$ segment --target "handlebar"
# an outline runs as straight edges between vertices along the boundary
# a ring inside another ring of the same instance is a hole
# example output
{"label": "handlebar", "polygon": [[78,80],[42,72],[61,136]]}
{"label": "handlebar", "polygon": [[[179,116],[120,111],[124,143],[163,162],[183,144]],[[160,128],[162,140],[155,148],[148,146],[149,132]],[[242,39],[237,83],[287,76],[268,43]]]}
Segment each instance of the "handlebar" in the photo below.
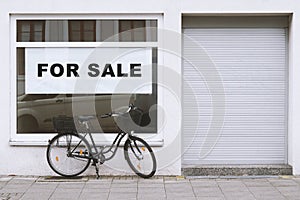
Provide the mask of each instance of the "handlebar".
{"label": "handlebar", "polygon": [[128,113],[133,110],[136,110],[142,113],[143,113],[143,109],[142,111],[141,109],[137,107],[132,104],[129,104],[129,105],[128,109],[124,112],[113,112],[101,115],[100,116],[101,118],[116,117],[124,115]]}

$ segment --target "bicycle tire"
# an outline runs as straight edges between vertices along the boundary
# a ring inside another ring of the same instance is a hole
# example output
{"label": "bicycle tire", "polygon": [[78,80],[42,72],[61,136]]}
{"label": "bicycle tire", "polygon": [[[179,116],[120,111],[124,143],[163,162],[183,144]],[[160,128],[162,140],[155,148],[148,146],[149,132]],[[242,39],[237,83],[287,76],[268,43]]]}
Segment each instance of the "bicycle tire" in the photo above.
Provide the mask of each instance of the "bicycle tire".
{"label": "bicycle tire", "polygon": [[[156,160],[154,153],[152,149],[148,144],[147,142],[140,138],[135,136],[130,136],[130,138],[126,140],[124,147],[124,155],[127,162],[132,170],[139,176],[143,178],[149,178],[153,176],[155,174],[157,165]],[[137,158],[137,152],[139,155],[143,154],[141,159]],[[135,159],[137,160],[132,160]],[[142,161],[143,163],[140,162]],[[142,164],[143,166],[140,165]]]}
{"label": "bicycle tire", "polygon": [[[91,149],[89,144],[85,138],[80,135],[73,133],[66,133],[62,134],[59,134],[52,138],[49,143],[47,149],[47,161],[51,169],[56,173],[62,176],[67,177],[72,177],[77,176],[84,172],[89,166],[91,161]],[[72,155],[69,151],[72,147]],[[79,146],[75,146],[81,141]],[[68,142],[68,137],[70,138]]]}

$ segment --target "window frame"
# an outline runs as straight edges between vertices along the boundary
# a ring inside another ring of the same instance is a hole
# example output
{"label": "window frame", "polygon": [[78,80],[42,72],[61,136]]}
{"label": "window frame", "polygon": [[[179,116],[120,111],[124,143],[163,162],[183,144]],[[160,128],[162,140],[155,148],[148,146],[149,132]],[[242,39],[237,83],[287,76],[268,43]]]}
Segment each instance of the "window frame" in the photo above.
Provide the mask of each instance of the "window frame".
{"label": "window frame", "polygon": [[[10,138],[9,143],[13,146],[45,146],[48,144],[48,140],[52,138],[56,133],[51,134],[39,133],[29,134],[27,133],[17,134],[16,130],[17,124],[17,83],[18,77],[17,73],[16,60],[17,47],[96,47],[154,47],[161,49],[163,44],[162,39],[163,35],[159,34],[159,29],[163,28],[163,14],[115,14],[111,15],[91,14],[48,14],[10,14],[10,29],[11,33],[10,38],[10,77],[11,89],[10,98],[11,112],[9,117],[10,121]],[[109,42],[34,42],[17,42],[17,20],[157,20],[157,42],[115,42],[117,41]],[[151,134],[145,134],[145,133],[138,135],[143,138],[147,138],[147,140],[151,146],[163,146],[164,140],[161,124],[157,122],[157,133]],[[102,134],[93,134],[97,144],[106,145],[111,144],[116,134],[108,133]],[[162,91],[157,87],[157,100],[158,108],[161,107],[163,102],[162,95]],[[163,53],[159,50],[157,54],[158,57],[157,62],[157,66],[163,66]],[[158,109],[157,114],[157,121],[161,121],[162,111]],[[160,82],[161,76],[157,73],[157,81]]]}

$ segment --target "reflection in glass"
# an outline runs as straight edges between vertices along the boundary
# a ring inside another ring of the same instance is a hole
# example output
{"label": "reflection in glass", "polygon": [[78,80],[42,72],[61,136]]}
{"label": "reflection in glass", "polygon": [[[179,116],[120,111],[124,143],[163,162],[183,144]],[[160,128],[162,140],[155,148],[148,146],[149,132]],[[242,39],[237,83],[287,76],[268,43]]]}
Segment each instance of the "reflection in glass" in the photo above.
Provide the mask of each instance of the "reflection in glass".
{"label": "reflection in glass", "polygon": [[45,41],[45,21],[43,20],[17,20],[17,41],[20,42],[41,42]]}

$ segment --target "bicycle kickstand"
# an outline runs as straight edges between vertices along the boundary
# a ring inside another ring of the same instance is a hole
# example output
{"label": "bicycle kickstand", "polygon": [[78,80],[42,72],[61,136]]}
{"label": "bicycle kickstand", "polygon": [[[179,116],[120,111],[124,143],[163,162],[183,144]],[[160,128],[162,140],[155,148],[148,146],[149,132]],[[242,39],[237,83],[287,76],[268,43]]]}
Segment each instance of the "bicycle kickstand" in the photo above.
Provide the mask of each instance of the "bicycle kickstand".
{"label": "bicycle kickstand", "polygon": [[100,177],[99,172],[99,167],[96,165],[95,164],[96,174],[97,179],[101,178]]}
{"label": "bicycle kickstand", "polygon": [[98,168],[97,162],[93,161],[93,164],[91,164],[95,166],[96,174],[96,178],[99,179],[100,178],[99,171],[99,166]]}

